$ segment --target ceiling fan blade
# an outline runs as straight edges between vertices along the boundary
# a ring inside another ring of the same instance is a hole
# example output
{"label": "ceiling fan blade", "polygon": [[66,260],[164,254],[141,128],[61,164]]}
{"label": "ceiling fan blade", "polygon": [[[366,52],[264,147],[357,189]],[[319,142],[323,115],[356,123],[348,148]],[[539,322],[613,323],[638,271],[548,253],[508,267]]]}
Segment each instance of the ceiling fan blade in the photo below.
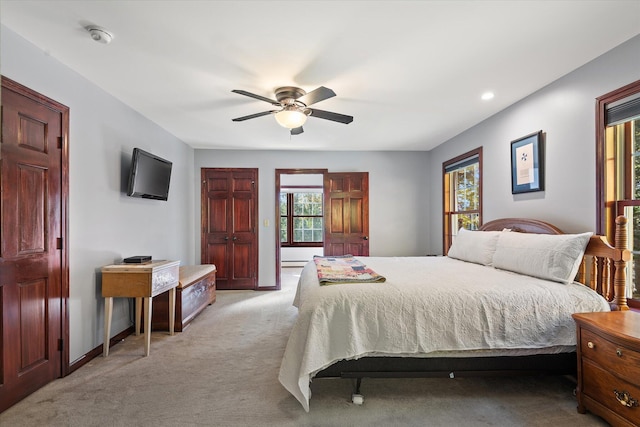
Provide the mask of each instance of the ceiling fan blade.
{"label": "ceiling fan blade", "polygon": [[341,114],[322,110],[315,109],[311,109],[311,117],[321,118],[322,119],[329,120],[346,124],[352,123],[354,117],[350,116]]}
{"label": "ceiling fan blade", "polygon": [[280,103],[274,100],[255,94],[242,90],[232,90],[233,93],[237,93],[243,95],[256,99],[264,101],[276,106],[280,106]]}
{"label": "ceiling fan blade", "polygon": [[322,86],[298,98],[297,100],[303,103],[307,106],[311,105],[329,98],[336,96],[335,92],[332,90],[323,86]]}
{"label": "ceiling fan blade", "polygon": [[300,127],[291,129],[291,135],[298,135],[304,132],[303,128],[301,125]]}
{"label": "ceiling fan blade", "polygon": [[253,114],[236,118],[232,119],[232,121],[237,122],[255,118],[271,114],[278,112],[278,110],[269,110],[271,111],[267,111]]}

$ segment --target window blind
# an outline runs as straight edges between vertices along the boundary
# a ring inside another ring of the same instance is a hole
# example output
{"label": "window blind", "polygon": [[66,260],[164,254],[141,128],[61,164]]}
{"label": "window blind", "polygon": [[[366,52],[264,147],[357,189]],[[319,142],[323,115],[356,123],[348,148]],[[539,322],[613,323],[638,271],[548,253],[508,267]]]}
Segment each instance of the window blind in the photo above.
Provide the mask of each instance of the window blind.
{"label": "window blind", "polygon": [[450,173],[456,170],[461,169],[473,164],[478,163],[479,163],[479,158],[478,154],[468,158],[466,158],[458,162],[452,164],[445,167],[445,173]]}
{"label": "window blind", "polygon": [[605,113],[606,115],[606,126],[610,126],[632,120],[640,117],[640,93],[608,105]]}

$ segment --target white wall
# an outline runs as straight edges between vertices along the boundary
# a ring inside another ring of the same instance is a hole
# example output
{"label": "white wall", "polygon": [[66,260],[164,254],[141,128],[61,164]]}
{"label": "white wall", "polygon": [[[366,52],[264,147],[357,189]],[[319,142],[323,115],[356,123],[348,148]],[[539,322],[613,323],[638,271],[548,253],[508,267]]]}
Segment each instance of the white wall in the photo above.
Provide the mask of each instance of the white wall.
{"label": "white wall", "polygon": [[[640,35],[632,39],[481,123],[432,150],[428,159],[429,181],[432,185],[429,204],[432,213],[430,217],[430,248],[441,253],[442,239],[442,181],[441,170],[443,162],[479,146],[483,146],[483,221],[487,221],[501,217],[522,217],[542,219],[555,224],[566,232],[595,231],[596,223],[595,130],[595,99],[613,90],[640,79]],[[542,129],[546,134],[546,154],[545,191],[515,195],[511,194],[510,167],[510,141]]]}
{"label": "white wall", "polygon": [[[281,188],[289,186],[294,186],[298,187],[303,186],[310,186],[312,187],[317,186],[322,187],[324,183],[323,180],[325,175],[319,174],[300,174],[297,173],[293,174],[281,174],[280,179],[280,184]],[[323,190],[319,189],[317,191],[321,192]]]}
{"label": "white wall", "polygon": [[[103,300],[101,296],[100,267],[119,261],[124,257],[134,255],[151,255],[156,259],[176,259],[187,265],[194,262],[194,230],[193,150],[182,142],[55,59],[2,25],[1,30],[1,74],[68,106],[70,110],[70,124],[69,149],[70,155],[69,238],[70,292],[69,304],[70,360],[74,361],[103,342]],[[132,149],[137,146],[172,161],[173,167],[169,198],[167,202],[126,197],[125,184],[131,158]],[[121,332],[131,325],[129,302],[124,299],[115,299],[112,327],[113,334]]]}
{"label": "white wall", "polygon": [[[411,255],[423,255],[427,253],[428,219],[428,208],[427,201],[429,189],[426,167],[429,154],[425,152],[330,152],[284,151],[196,150],[195,159],[194,195],[198,201],[200,197],[200,169],[218,167],[259,168],[259,272],[259,286],[275,286],[275,256],[276,244],[275,227],[263,227],[265,218],[274,225],[275,217],[275,169],[318,169],[325,168],[332,172],[369,172],[370,211],[370,256]],[[199,235],[200,214],[198,209],[194,221],[194,234]],[[196,254],[200,249],[200,243],[198,239]]]}
{"label": "white wall", "polygon": [[308,261],[312,260],[315,255],[321,256],[324,254],[323,247],[282,247],[281,250],[281,258],[280,258],[282,262],[295,262]]}

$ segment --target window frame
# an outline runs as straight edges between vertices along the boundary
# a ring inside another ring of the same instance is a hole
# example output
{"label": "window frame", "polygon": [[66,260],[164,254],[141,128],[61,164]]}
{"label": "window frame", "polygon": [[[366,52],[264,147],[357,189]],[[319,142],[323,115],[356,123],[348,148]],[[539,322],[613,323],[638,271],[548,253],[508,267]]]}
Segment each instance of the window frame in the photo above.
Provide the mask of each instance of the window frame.
{"label": "window frame", "polygon": [[[287,217],[287,241],[283,243],[278,233],[278,238],[280,241],[280,247],[324,247],[324,239],[317,242],[295,242],[293,239],[293,227],[295,218],[321,218],[322,225],[324,228],[324,200],[322,186],[311,186],[307,185],[301,187],[293,186],[289,186],[281,188],[280,194],[285,193],[287,196],[287,215],[282,215],[280,208],[280,198],[278,201],[278,210],[279,214],[278,221],[283,220],[281,219]],[[294,212],[293,200],[294,194],[299,194],[301,193],[310,193],[319,194],[322,200],[322,207],[323,215],[295,215]],[[295,190],[296,188],[305,189],[318,189],[321,190],[316,192],[306,191],[285,191],[288,190]],[[324,236],[324,230],[321,235]]]}
{"label": "window frame", "polygon": [[[451,215],[476,213],[478,216],[479,225],[482,225],[483,188],[482,147],[478,147],[442,163],[443,212],[443,254],[447,254],[453,240],[453,233],[457,230],[452,230],[449,219]],[[473,210],[461,211],[451,210],[450,202],[451,200],[451,183],[449,182],[447,168],[458,163],[462,163],[475,157],[478,159],[479,176],[478,181],[478,208]]]}
{"label": "window frame", "polygon": [[[640,93],[640,80],[639,80],[596,98],[596,214],[597,218],[596,233],[600,235],[605,235],[612,241],[615,231],[615,218],[620,210],[624,210],[624,206],[635,206],[638,201],[632,201],[629,193],[630,189],[626,188],[622,200],[606,201],[606,191],[608,183],[607,168],[607,112],[612,104]],[[625,182],[630,182],[631,169],[628,158],[623,159],[624,165]],[[635,309],[640,309],[640,299],[627,298],[627,305]],[[616,154],[613,161],[619,160]]]}

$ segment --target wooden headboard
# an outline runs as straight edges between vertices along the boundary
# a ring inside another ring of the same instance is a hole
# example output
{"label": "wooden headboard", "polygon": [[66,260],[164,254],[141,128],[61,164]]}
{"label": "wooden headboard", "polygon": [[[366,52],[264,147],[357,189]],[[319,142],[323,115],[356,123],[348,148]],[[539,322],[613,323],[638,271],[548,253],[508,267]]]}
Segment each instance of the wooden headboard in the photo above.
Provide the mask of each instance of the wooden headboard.
{"label": "wooden headboard", "polygon": [[505,229],[508,229],[512,231],[521,232],[541,234],[564,234],[560,229],[546,222],[534,219],[520,218],[501,218],[486,223],[480,227],[480,231],[501,231]]}
{"label": "wooden headboard", "polygon": [[[631,254],[627,247],[628,240],[627,233],[627,219],[623,216],[618,216],[615,221],[615,241],[612,246],[605,236],[595,235],[591,237],[586,249],[576,280],[593,289],[609,301],[612,310],[628,310],[625,287],[626,287],[626,264],[631,258]],[[518,232],[545,234],[564,234],[561,230],[554,225],[538,220],[522,218],[503,218],[488,222],[480,227],[480,231],[501,231],[505,229]]]}

